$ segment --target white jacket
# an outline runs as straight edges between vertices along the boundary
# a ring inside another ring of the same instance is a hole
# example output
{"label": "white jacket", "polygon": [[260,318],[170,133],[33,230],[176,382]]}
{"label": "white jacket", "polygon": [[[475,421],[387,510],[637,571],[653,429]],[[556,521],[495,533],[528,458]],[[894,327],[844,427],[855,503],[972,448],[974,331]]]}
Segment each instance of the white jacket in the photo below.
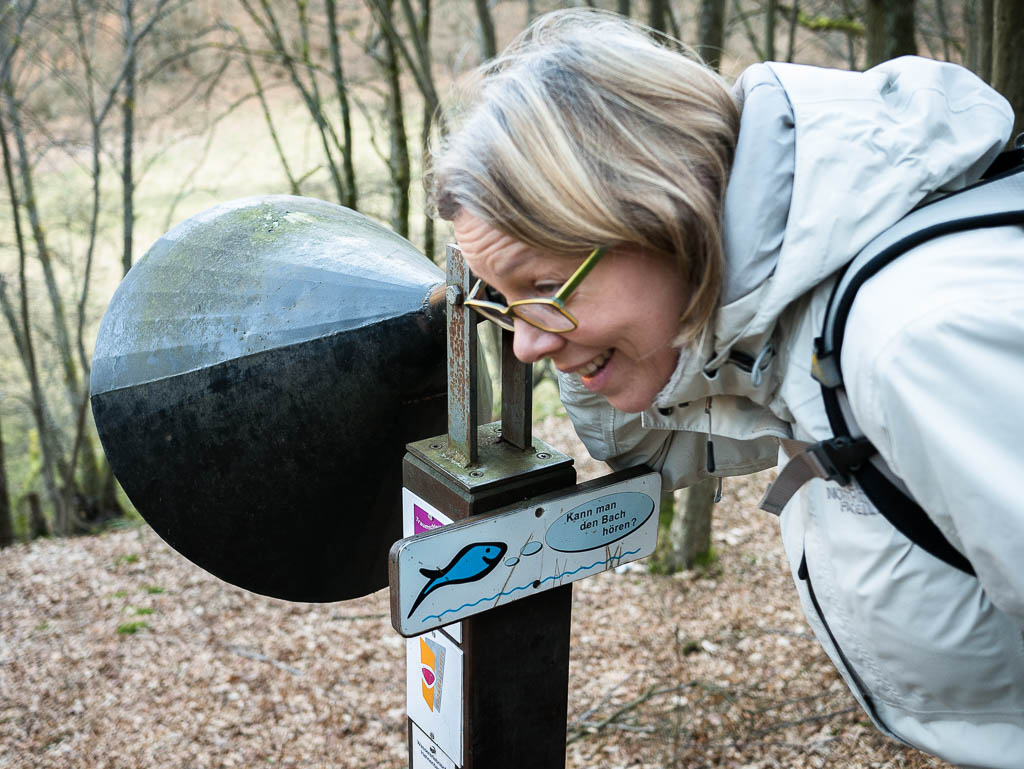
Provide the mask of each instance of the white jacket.
{"label": "white jacket", "polygon": [[[867,283],[858,294],[844,337],[842,364],[851,406],[861,428],[954,546],[966,555],[979,575],[971,578],[914,546],[877,512],[859,489],[813,480],[792,500],[781,515],[782,536],[802,603],[812,628],[866,711],[883,732],[954,763],[977,767],[1024,768],[1024,495],[1017,483],[1024,473],[1024,229],[1009,227],[946,236],[916,248]],[[697,345],[683,351],[677,369],[651,409],[639,415],[616,411],[572,376],[561,376],[562,399],[588,451],[618,468],[644,462],[661,471],[668,488],[683,487],[707,476],[705,451],[710,407],[717,475],[745,474],[786,461],[786,449],[831,436],[818,385],[809,374],[813,338],[818,335],[836,272],[871,239],[929,196],[973,182],[1004,145],[1013,122],[1007,102],[970,72],[952,65],[907,56],[860,74],[784,64],[755,65],[735,85],[742,108],[741,130],[725,208],[726,277],[721,307]]]}

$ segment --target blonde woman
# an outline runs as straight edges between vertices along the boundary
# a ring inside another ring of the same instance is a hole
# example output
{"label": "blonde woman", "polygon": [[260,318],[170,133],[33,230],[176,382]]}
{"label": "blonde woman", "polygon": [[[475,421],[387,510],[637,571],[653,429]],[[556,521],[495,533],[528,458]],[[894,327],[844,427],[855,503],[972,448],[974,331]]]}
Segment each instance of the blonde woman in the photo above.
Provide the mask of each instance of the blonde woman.
{"label": "blonde woman", "polygon": [[[479,70],[432,171],[435,199],[479,282],[470,304],[515,332],[515,352],[524,362],[550,358],[559,371],[562,399],[588,451],[616,467],[647,463],[662,473],[667,488],[680,488],[710,475],[707,441],[713,441],[715,476],[749,473],[784,462],[803,446],[831,436],[819,385],[810,377],[811,351],[836,274],[864,245],[929,197],[975,181],[1006,143],[1013,117],[1005,100],[960,66],[907,57],[858,73],[782,64],[755,64],[731,87],[687,53],[609,14],[567,10],[542,17],[499,57]],[[781,513],[781,532],[809,624],[865,710],[882,732],[957,764],[1011,769],[1024,766],[1024,496],[1018,491],[1024,431],[1024,234],[1018,226],[947,235],[908,253],[861,290],[847,325],[843,364],[852,411],[864,432],[939,528],[976,569],[976,578],[945,564],[898,533],[857,488],[818,480],[806,484]]]}

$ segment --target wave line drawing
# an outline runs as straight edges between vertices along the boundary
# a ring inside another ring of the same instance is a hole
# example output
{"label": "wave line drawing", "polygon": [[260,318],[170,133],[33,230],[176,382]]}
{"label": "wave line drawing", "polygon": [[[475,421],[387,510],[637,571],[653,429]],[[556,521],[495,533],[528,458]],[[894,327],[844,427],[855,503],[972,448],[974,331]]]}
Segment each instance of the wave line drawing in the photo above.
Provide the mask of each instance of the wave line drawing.
{"label": "wave line drawing", "polygon": [[[423,618],[424,622],[431,619],[441,619],[444,615],[475,606],[483,602],[497,599],[531,587],[535,584],[531,581],[525,585],[515,587],[509,590],[504,590],[491,596],[481,598],[473,602],[464,604],[456,608],[449,608],[437,614],[428,615]],[[581,571],[592,569],[600,565],[605,565],[614,560],[618,560],[640,552],[639,547],[634,550],[597,561],[589,565],[579,567],[571,571],[567,571],[538,580],[540,584],[573,575]]]}

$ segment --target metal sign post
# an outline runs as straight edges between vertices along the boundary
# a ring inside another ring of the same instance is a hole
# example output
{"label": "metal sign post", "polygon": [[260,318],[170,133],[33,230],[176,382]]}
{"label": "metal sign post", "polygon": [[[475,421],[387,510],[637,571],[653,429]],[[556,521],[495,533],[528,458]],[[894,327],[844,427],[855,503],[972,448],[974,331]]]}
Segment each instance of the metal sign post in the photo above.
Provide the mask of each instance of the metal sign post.
{"label": "metal sign post", "polygon": [[502,422],[477,426],[473,407],[476,388],[476,317],[461,303],[469,289],[470,275],[457,248],[449,246],[446,300],[448,304],[448,435],[409,444],[403,467],[403,513],[406,538],[394,544],[390,556],[392,622],[407,639],[407,696],[410,769],[557,769],[564,768],[572,581],[652,553],[656,542],[660,478],[642,468],[577,486],[573,459],[531,436],[532,367],[514,359],[511,332],[502,332]]}

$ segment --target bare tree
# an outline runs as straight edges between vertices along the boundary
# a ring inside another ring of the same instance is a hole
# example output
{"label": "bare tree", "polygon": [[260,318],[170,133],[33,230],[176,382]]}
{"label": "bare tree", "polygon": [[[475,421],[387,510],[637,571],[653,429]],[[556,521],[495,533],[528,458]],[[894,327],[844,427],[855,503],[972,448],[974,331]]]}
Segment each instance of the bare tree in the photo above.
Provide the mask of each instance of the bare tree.
{"label": "bare tree", "polygon": [[[13,336],[29,388],[30,411],[39,437],[42,482],[60,534],[89,530],[93,524],[121,514],[109,466],[94,446],[88,404],[89,352],[85,345],[91,282],[99,235],[103,188],[104,158],[111,154],[103,128],[117,104],[122,102],[122,124],[130,146],[134,130],[135,57],[139,44],[166,15],[171,0],[154,0],[143,22],[135,26],[134,0],[121,1],[122,34],[115,38],[106,20],[119,14],[105,5],[72,0],[68,8],[48,4],[42,12],[35,2],[24,5],[21,15],[12,15],[13,4],[5,8],[2,45],[3,67],[0,77],[3,99],[0,134],[3,146],[4,172],[19,264],[16,301],[7,295],[7,283],[0,285],[0,308]],[[88,173],[90,192],[81,200],[86,228],[82,258],[73,258],[79,246],[69,246],[63,254],[53,247],[46,225],[47,212],[36,191],[36,161],[61,146]],[[78,109],[77,120],[68,123],[67,136],[55,137],[36,111],[40,89],[47,89],[70,113]],[[128,162],[122,209],[125,218],[122,247],[130,260],[133,182],[131,153],[128,146],[121,157]],[[45,292],[44,306],[33,300],[27,274],[28,246],[22,218],[26,219]],[[42,377],[51,370],[60,373],[67,405],[56,404]],[[60,271],[67,271],[76,297],[69,302]],[[36,339],[41,339],[50,346],[40,349]],[[87,158],[83,163],[78,148],[84,148]]]}
{"label": "bare tree", "polygon": [[311,49],[311,28],[306,0],[295,0],[293,8],[298,24],[298,41],[290,40],[280,17],[269,0],[238,0],[241,6],[263,35],[270,47],[275,61],[283,66],[291,83],[301,98],[317,130],[327,169],[338,202],[353,208],[355,203],[354,171],[349,186],[340,169],[351,167],[353,147],[350,130],[345,141],[340,139],[327,115],[319,84],[319,68],[313,64]]}
{"label": "bare tree", "polygon": [[965,0],[963,7],[964,26],[967,32],[967,47],[966,64],[985,81],[992,81],[994,0]]}
{"label": "bare tree", "polygon": [[[27,255],[25,241],[22,231],[21,214],[6,126],[4,120],[0,116],[0,146],[2,150],[5,180],[7,185],[15,233],[15,242],[18,254],[18,287],[20,296],[19,309],[17,313],[6,294],[6,282],[0,278],[0,304],[12,332],[24,368],[31,392],[30,409],[39,437],[42,460],[42,474],[45,489],[56,513],[60,517],[63,505],[63,498],[58,489],[56,463],[56,450],[53,444],[53,434],[45,414],[45,403],[34,346],[26,272]],[[5,37],[4,44],[17,45],[17,40],[12,37]],[[4,90],[9,92],[9,79],[4,82]]]}
{"label": "bare tree", "polygon": [[793,62],[794,58],[795,50],[796,33],[799,25],[799,17],[800,13],[799,4],[799,0],[793,0],[793,4],[790,13],[786,62]]}
{"label": "bare tree", "polygon": [[[431,66],[430,32],[431,24],[431,0],[420,0],[417,33],[420,40],[424,41],[425,66],[429,70]],[[434,115],[429,104],[424,99],[421,124],[420,146],[422,162],[422,168],[427,169],[430,163],[430,144]],[[429,201],[424,200],[423,243],[423,252],[432,260],[436,258],[436,244],[435,223],[430,209]]]}
{"label": "bare tree", "polygon": [[[411,174],[407,135],[405,126],[404,107],[400,75],[400,61],[398,53],[389,36],[385,32],[381,37],[383,55],[380,60],[388,87],[387,114],[389,146],[387,161],[391,182],[391,228],[405,238],[409,235],[410,192]],[[383,7],[383,18],[391,25],[393,0],[385,0]]]}
{"label": "bare tree", "polygon": [[[133,45],[127,55],[122,101],[122,268],[125,275],[131,267],[133,259],[134,203],[135,182],[133,172],[134,127],[136,92],[136,57]],[[122,0],[121,13],[125,41],[134,41],[134,26],[135,0]]]}
{"label": "bare tree", "polygon": [[703,59],[707,63],[717,71],[721,66],[721,61],[724,50],[726,9],[725,0],[701,0],[699,13],[698,28],[698,51]]}
{"label": "bare tree", "polygon": [[344,204],[353,209],[357,209],[357,188],[353,157],[353,138],[351,120],[351,109],[347,83],[343,69],[338,29],[337,10],[335,0],[325,0],[326,24],[331,62],[331,70],[338,102],[342,127],[343,146],[349,150],[342,153],[343,170],[347,194]]}
{"label": "bare tree", "polygon": [[[403,36],[397,21],[385,6],[388,0],[366,0],[383,33],[389,40],[412,76],[423,100],[423,123],[421,129],[421,148],[424,168],[428,165],[430,138],[435,127],[443,136],[446,127],[434,81],[430,41],[431,0],[421,0],[418,13],[414,8],[411,0],[399,0],[402,16],[407,34]],[[433,258],[437,251],[434,240],[434,221],[425,206],[424,253]]]}
{"label": "bare tree", "polygon": [[13,521],[7,477],[5,469],[4,446],[2,424],[0,424],[0,548],[6,547],[14,543],[14,532]]}
{"label": "bare tree", "polygon": [[695,565],[710,558],[712,554],[711,530],[712,512],[717,486],[716,479],[707,479],[679,492],[676,504],[676,513],[669,528],[669,552],[667,564],[669,571],[691,568]]}
{"label": "bare tree", "polygon": [[1019,0],[995,0],[993,29],[994,35],[992,50],[992,85],[1006,97],[1015,111],[1014,136],[1024,131],[1024,55],[1024,3]]}
{"label": "bare tree", "polygon": [[651,28],[659,31],[663,33],[667,32],[668,0],[649,0],[649,11],[648,24]]}
{"label": "bare tree", "polygon": [[867,66],[870,67],[887,60],[904,55],[917,55],[917,47],[915,38],[914,13],[916,4],[915,0],[867,0],[866,11],[867,46]]}
{"label": "bare tree", "polygon": [[495,29],[490,7],[489,0],[474,0],[478,19],[481,50],[481,58],[485,61],[494,58],[497,52]]}

